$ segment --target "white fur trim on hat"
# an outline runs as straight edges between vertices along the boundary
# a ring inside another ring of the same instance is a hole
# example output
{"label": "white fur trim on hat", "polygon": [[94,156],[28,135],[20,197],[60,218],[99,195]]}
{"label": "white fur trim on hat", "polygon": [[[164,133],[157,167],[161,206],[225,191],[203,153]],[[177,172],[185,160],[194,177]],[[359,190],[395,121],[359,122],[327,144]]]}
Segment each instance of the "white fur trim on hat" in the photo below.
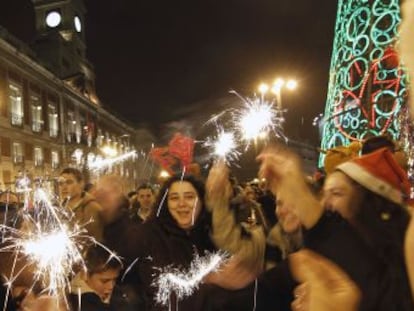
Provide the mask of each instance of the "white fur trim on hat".
{"label": "white fur trim on hat", "polygon": [[347,175],[352,179],[366,188],[375,193],[397,204],[403,204],[403,196],[400,190],[397,189],[387,182],[381,179],[374,175],[363,167],[353,162],[347,162],[338,166],[336,169],[341,171]]}

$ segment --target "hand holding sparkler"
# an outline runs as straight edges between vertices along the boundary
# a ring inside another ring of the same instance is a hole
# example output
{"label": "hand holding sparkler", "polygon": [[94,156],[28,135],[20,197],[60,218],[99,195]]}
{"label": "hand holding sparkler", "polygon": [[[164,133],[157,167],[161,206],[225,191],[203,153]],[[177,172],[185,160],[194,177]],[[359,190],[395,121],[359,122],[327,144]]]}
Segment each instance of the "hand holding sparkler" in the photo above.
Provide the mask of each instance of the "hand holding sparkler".
{"label": "hand holding sparkler", "polygon": [[221,200],[227,202],[231,198],[232,194],[232,189],[229,178],[230,171],[226,164],[223,160],[217,160],[213,165],[210,170],[206,183],[206,188],[207,200],[210,204],[214,204],[214,200]]}

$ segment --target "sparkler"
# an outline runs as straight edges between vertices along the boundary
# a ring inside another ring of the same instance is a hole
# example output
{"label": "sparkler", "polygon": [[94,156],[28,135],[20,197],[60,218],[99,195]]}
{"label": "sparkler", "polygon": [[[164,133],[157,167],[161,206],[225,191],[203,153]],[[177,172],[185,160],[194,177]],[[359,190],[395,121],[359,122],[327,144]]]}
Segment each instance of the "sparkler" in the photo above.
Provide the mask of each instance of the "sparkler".
{"label": "sparkler", "polygon": [[235,135],[231,132],[227,132],[222,129],[220,129],[217,136],[211,138],[209,137],[204,144],[204,146],[211,150],[212,150],[212,154],[219,158],[225,159],[229,162],[237,159],[240,153],[237,150],[237,144]]}
{"label": "sparkler", "polygon": [[131,158],[135,158],[137,155],[136,151],[131,151],[116,157],[105,159],[99,158],[101,159],[95,159],[95,161],[91,162],[88,166],[90,170],[98,171],[112,166],[119,163],[127,160]]}
{"label": "sparkler", "polygon": [[111,257],[119,258],[105,247],[97,242],[93,237],[89,236],[84,228],[84,224],[75,224],[72,212],[54,203],[55,199],[38,183],[30,192],[26,192],[25,196],[30,198],[32,206],[27,205],[27,199],[21,213],[22,224],[18,229],[1,224],[1,229],[6,233],[3,241],[5,246],[0,249],[1,253],[10,253],[13,260],[11,271],[8,272],[8,290],[10,290],[14,283],[23,273],[30,272],[32,281],[31,287],[40,286],[43,293],[53,296],[58,296],[66,293],[70,287],[70,278],[76,274],[75,268],[79,267],[86,272],[86,267],[81,255],[87,246],[93,243],[99,245],[105,249]]}
{"label": "sparkler", "polygon": [[172,268],[171,266],[160,269],[160,273],[152,285],[157,288],[157,291],[155,299],[157,303],[167,306],[170,300],[171,294],[174,293],[178,301],[193,294],[199,287],[203,279],[209,274],[218,270],[221,265],[228,259],[228,254],[221,252],[211,253],[203,257],[196,255],[188,270],[182,271],[176,268]]}
{"label": "sparkler", "polygon": [[251,98],[243,97],[233,90],[232,93],[239,97],[243,101],[244,105],[241,109],[235,110],[233,113],[233,122],[237,131],[239,132],[242,139],[247,143],[247,147],[252,140],[256,142],[260,139],[266,138],[270,133],[274,133],[278,137],[287,140],[283,132],[283,124],[284,122],[283,111],[279,108],[275,106],[274,102],[267,100],[264,96],[258,97],[256,96]]}

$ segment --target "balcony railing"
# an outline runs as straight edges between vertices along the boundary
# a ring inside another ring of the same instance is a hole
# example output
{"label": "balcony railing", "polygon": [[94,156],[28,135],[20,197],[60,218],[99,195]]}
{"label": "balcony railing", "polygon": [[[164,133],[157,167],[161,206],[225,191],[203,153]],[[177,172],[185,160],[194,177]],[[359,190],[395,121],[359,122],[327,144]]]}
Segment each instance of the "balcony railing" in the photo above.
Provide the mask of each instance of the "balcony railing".
{"label": "balcony railing", "polygon": [[11,123],[12,125],[21,126],[23,125],[23,114],[14,113],[10,113]]}
{"label": "balcony railing", "polygon": [[59,131],[57,127],[52,127],[50,128],[49,129],[49,136],[53,138],[59,137],[58,136]]}
{"label": "balcony railing", "polygon": [[42,167],[44,164],[44,160],[42,159],[35,159],[34,164],[36,167]]}
{"label": "balcony railing", "polygon": [[32,124],[32,131],[38,133],[42,131],[43,129],[43,122],[41,121],[33,121]]}
{"label": "balcony railing", "polygon": [[13,158],[13,162],[16,164],[20,164],[24,162],[24,158],[23,155],[15,155]]}

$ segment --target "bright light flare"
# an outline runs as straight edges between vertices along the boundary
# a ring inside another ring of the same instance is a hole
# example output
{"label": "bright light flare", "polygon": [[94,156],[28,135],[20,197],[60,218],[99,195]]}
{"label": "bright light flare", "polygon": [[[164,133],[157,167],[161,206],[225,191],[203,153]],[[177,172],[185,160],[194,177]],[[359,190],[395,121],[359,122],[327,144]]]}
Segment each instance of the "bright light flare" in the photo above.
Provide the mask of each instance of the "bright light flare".
{"label": "bright light flare", "polygon": [[285,81],[281,78],[279,78],[275,80],[273,85],[272,90],[279,90],[285,85]]}
{"label": "bright light flare", "polygon": [[114,157],[117,156],[117,150],[114,148],[108,145],[107,145],[102,148],[102,152],[106,155],[110,157]]}
{"label": "bright light flare", "polygon": [[129,159],[134,159],[137,155],[136,151],[132,151],[125,153],[117,157],[107,159],[99,158],[97,157],[94,162],[89,163],[89,169],[94,171],[99,170],[97,171],[102,170],[110,167],[116,164],[118,164]]}
{"label": "bright light flare", "polygon": [[37,279],[41,281],[48,291],[52,294],[58,294],[60,289],[65,289],[68,283],[67,279],[70,275],[75,264],[82,262],[81,252],[76,244],[76,236],[81,232],[71,231],[67,228],[63,227],[62,228],[53,230],[49,232],[44,232],[40,230],[34,234],[30,234],[27,238],[23,238],[18,244],[18,246],[29,262],[33,264],[36,268],[35,274]]}
{"label": "bright light flare", "polygon": [[82,258],[83,251],[91,244],[97,244],[107,250],[109,255],[118,259],[116,255],[95,240],[92,236],[88,235],[84,228],[85,224],[79,224],[75,222],[71,211],[57,204],[58,200],[43,188],[41,183],[36,183],[32,190],[28,190],[25,194],[26,199],[20,215],[19,227],[16,228],[0,224],[0,228],[4,234],[3,240],[4,244],[0,252],[10,254],[13,259],[13,266],[7,274],[9,291],[20,275],[30,272],[33,282],[32,287],[40,285],[43,293],[53,296],[64,295],[70,289],[70,279],[77,273],[79,268],[86,271],[85,263]]}
{"label": "bright light flare", "polygon": [[264,94],[268,92],[269,88],[269,86],[267,84],[263,83],[261,83],[258,88],[259,92],[262,94]]}
{"label": "bright light flare", "polygon": [[274,123],[276,119],[276,115],[272,105],[266,102],[263,103],[257,100],[249,103],[245,108],[241,110],[237,118],[238,118],[237,126],[242,134],[242,138],[248,141],[253,140],[257,140],[263,133],[267,133],[274,128]]}
{"label": "bright light flare", "polygon": [[233,133],[227,132],[222,132],[218,137],[218,138],[214,145],[214,154],[220,157],[226,157],[226,155],[238,147],[237,146]]}
{"label": "bright light flare", "polygon": [[238,145],[236,139],[235,134],[231,132],[227,132],[223,130],[220,130],[217,136],[213,137],[209,137],[204,144],[204,146],[211,150],[213,155],[219,158],[226,159],[227,161],[231,161],[237,159],[239,155],[239,153],[237,150]]}
{"label": "bright light flare", "polygon": [[153,286],[158,289],[155,298],[157,303],[167,306],[169,302],[172,292],[176,295],[178,301],[193,294],[199,287],[204,278],[209,274],[217,271],[224,262],[228,259],[228,255],[223,252],[218,252],[209,254],[203,257],[196,255],[188,270],[180,271],[179,269],[173,268],[171,266],[160,269],[160,273],[153,283]]}
{"label": "bright light flare", "polygon": [[171,177],[169,172],[165,171],[166,170],[161,170],[160,174],[159,175],[160,178],[163,179],[169,179],[167,178]]}
{"label": "bright light flare", "polygon": [[297,85],[297,81],[293,80],[289,80],[286,84],[286,88],[290,90],[294,90],[296,89],[298,84]]}

